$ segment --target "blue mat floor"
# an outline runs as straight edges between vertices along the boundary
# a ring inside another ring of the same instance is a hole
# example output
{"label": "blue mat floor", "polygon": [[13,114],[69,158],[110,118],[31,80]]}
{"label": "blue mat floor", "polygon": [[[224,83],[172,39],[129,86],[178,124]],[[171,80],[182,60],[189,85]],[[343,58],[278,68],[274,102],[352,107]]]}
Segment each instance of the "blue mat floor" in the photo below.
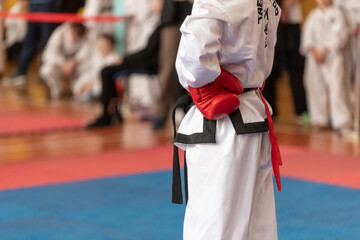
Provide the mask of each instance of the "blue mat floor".
{"label": "blue mat floor", "polygon": [[[0,192],[0,240],[167,240],[182,240],[182,224],[184,212],[184,206],[170,204],[171,186],[171,172],[159,172],[150,174],[138,175],[81,182]],[[276,193],[279,240],[355,240],[360,239],[360,191],[288,179],[283,179],[284,189],[282,193]]]}

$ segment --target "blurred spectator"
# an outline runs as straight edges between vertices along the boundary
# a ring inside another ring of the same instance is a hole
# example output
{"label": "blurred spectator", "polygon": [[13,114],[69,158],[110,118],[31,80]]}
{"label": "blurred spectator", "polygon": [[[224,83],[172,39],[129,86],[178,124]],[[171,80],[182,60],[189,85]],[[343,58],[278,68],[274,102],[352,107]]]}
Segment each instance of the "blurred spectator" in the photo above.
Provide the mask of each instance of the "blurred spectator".
{"label": "blurred spectator", "polygon": [[126,21],[126,31],[125,54],[128,55],[138,52],[146,46],[151,35],[158,26],[160,22],[161,9],[156,8],[159,1],[162,2],[162,0],[124,0],[125,8],[125,13],[128,18]]}
{"label": "blurred spectator", "polygon": [[87,68],[93,47],[87,33],[85,26],[81,24],[68,23],[64,23],[55,30],[50,39],[45,49],[42,57],[43,63],[40,69],[40,75],[50,88],[50,95],[53,100],[59,99],[63,91],[64,83],[64,77],[70,78],[71,82],[72,89],[77,78],[90,70]]}
{"label": "blurred spectator", "polygon": [[[18,66],[14,73],[10,76],[3,79],[2,85],[7,86],[17,86],[25,84],[26,77],[26,73],[30,64],[36,53],[38,48],[38,44],[41,42],[43,48],[45,47],[48,40],[53,30],[55,25],[50,23],[42,22],[32,22],[28,21],[27,31],[21,52]],[[29,12],[52,12],[55,10],[55,6],[56,0],[29,0]]]}
{"label": "blurred spectator", "polygon": [[146,46],[150,36],[158,25],[161,11],[161,7],[156,9],[157,8],[153,7],[164,0],[118,0],[113,2],[113,14],[117,16],[125,16],[125,20],[115,24],[115,34],[117,51],[123,55],[127,55],[132,54],[141,50]]}
{"label": "blurred spectator", "polygon": [[338,8],[333,5],[332,0],[316,0],[318,7],[311,12],[305,23],[302,36],[301,51],[306,57],[306,67],[304,79],[308,98],[311,121],[314,128],[320,130],[328,127],[330,121],[333,128],[339,130],[348,129],[351,125],[351,114],[348,105],[345,77],[344,58],[343,50],[347,43],[351,32],[347,25],[342,12]]}
{"label": "blurred spectator", "polygon": [[92,58],[86,71],[75,81],[73,89],[74,99],[81,101],[88,101],[92,99],[100,96],[101,92],[101,85],[100,74],[102,69],[108,66],[122,63],[122,57],[115,52],[115,41],[113,36],[108,34],[103,34],[98,38],[97,43],[97,49],[100,55],[92,55]]}
{"label": "blurred spectator", "polygon": [[153,127],[154,131],[163,128],[169,113],[170,107],[175,103],[176,99],[184,93],[184,89],[180,85],[177,79],[175,68],[175,62],[181,35],[179,28],[186,17],[191,13],[192,5],[191,1],[182,1],[164,0],[164,4],[161,19],[160,49],[159,58],[159,71],[158,76],[160,84],[160,100],[158,103],[158,109]]}
{"label": "blurred spectator", "polygon": [[[154,124],[154,129],[160,129],[164,126],[170,107],[175,102],[177,95],[181,96],[184,90],[179,84],[176,77],[175,66],[175,60],[180,39],[180,33],[179,29],[181,24],[187,15],[191,13],[192,4],[187,1],[181,1],[165,0],[163,5],[161,2],[154,2],[154,12],[156,9],[162,9],[161,17],[160,32],[156,31],[149,40],[146,48],[138,53],[124,58],[123,64],[106,68],[102,72],[102,79],[103,87],[102,100],[104,112],[97,120],[89,125],[89,127],[107,126],[111,124],[111,118],[112,114],[108,111],[114,112],[112,101],[118,97],[113,79],[115,75],[119,71],[126,75],[130,72],[132,74],[140,71],[147,72],[157,72],[159,80],[161,84],[161,98],[158,104],[157,118]],[[160,49],[156,49],[156,35],[160,33]],[[157,67],[158,65],[160,70],[154,71]],[[160,55],[157,58],[158,50]],[[176,88],[179,92],[176,95]]]}
{"label": "blurred spectator", "polygon": [[156,29],[149,39],[147,46],[142,50],[137,53],[130,55],[124,57],[123,62],[119,65],[110,66],[103,69],[101,73],[102,89],[101,100],[103,107],[103,113],[93,122],[87,126],[91,128],[105,126],[110,126],[112,123],[113,116],[117,117],[120,121],[122,120],[121,113],[118,113],[119,109],[117,106],[119,94],[121,96],[121,92],[119,93],[117,87],[116,79],[117,75],[121,77],[129,76],[130,74],[139,73],[156,73],[158,69],[158,56],[160,40],[160,33],[159,29]]}
{"label": "blurred spectator", "polygon": [[305,90],[303,83],[304,61],[304,57],[300,55],[299,51],[300,45],[300,25],[303,19],[302,18],[301,0],[279,0],[278,2],[282,9],[282,13],[278,29],[277,36],[278,37],[275,52],[273,68],[271,75],[267,79],[263,93],[265,97],[273,108],[273,114],[277,115],[276,98],[276,82],[285,66],[289,74],[290,85],[296,114],[301,124],[302,123],[307,121],[307,107]]}
{"label": "blurred spectator", "polygon": [[[145,48],[150,36],[159,25],[162,7],[159,3],[162,3],[162,0],[124,0],[125,8],[125,13],[128,18],[126,19],[125,32],[125,55],[131,55]],[[159,97],[158,94],[158,80],[156,77],[145,74],[132,74],[127,79],[127,92],[126,104],[132,109],[140,110],[141,114],[146,117],[144,119],[152,118],[154,106],[157,102]]]}
{"label": "blurred spectator", "polygon": [[[98,29],[106,29],[106,32],[111,32],[116,31],[116,47],[119,53],[127,55],[131,55],[145,48],[150,36],[159,23],[160,13],[161,9],[157,10],[153,9],[154,2],[159,1],[160,0],[120,0],[118,1],[105,1],[100,3],[99,1],[88,1],[85,7],[85,15],[91,16],[101,14],[111,14],[111,8],[114,15],[121,16],[126,16],[125,20],[116,24],[116,29],[113,23],[105,23],[101,25],[94,23],[87,23],[89,27],[99,34]],[[127,89],[128,96],[131,100],[138,99],[151,99],[151,91],[148,86],[153,88],[154,84],[151,86],[150,82],[146,74],[132,74],[128,79],[130,83]],[[103,11],[105,7],[108,11]]]}
{"label": "blurred spectator", "polygon": [[[7,60],[11,61],[18,60],[26,33],[27,29],[27,21],[24,19],[9,18],[5,20],[6,35],[5,33],[5,44],[7,55]],[[27,12],[28,8],[28,0],[20,0],[8,11],[11,13],[23,13]]]}

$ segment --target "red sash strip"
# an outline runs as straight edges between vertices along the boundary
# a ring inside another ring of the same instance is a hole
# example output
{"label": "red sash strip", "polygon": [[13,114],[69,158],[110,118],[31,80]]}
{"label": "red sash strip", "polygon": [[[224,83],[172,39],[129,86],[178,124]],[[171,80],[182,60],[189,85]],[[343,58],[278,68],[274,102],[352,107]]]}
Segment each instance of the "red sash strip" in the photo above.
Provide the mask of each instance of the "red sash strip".
{"label": "red sash strip", "polygon": [[124,21],[125,17],[123,16],[104,15],[92,16],[82,16],[78,14],[68,13],[48,13],[44,12],[40,13],[39,12],[33,13],[34,12],[24,13],[11,13],[4,11],[0,11],[0,18],[25,19],[32,22],[38,22],[59,23],[68,22],[81,23],[90,21],[95,22],[109,22],[111,23]]}
{"label": "red sash strip", "polygon": [[277,139],[275,133],[273,125],[273,121],[270,112],[268,105],[265,99],[262,94],[260,89],[258,89],[258,91],[265,106],[265,108],[267,116],[269,128],[269,132],[272,149],[271,152],[272,165],[275,178],[279,193],[280,191],[281,193],[281,187],[280,170],[280,166],[282,166],[282,160]]}

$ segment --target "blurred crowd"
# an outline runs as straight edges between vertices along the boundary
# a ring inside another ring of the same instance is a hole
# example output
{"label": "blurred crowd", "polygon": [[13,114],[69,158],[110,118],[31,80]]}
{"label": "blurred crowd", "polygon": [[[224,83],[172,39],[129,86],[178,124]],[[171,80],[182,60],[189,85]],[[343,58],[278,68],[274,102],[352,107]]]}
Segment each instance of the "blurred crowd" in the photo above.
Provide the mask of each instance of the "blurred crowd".
{"label": "blurred crowd", "polygon": [[[30,63],[41,49],[41,65],[39,71],[40,80],[47,86],[50,100],[58,100],[64,96],[66,82],[70,85],[72,100],[82,102],[100,101],[104,112],[87,127],[109,126],[117,122],[122,122],[124,105],[140,110],[142,120],[153,120],[153,129],[157,130],[164,127],[172,106],[177,98],[185,93],[178,83],[175,67],[175,60],[181,35],[179,29],[183,21],[191,12],[193,1],[188,0],[38,0],[18,0],[10,10],[11,13],[40,12],[57,12],[76,13],[86,17],[107,15],[112,16],[124,16],[124,21],[112,22],[86,21],[82,23],[67,22],[60,24],[41,22],[28,22],[24,19],[12,18],[4,19],[0,27],[4,27],[4,36],[0,36],[0,48],[5,50],[6,61],[15,61],[17,66],[11,75],[2,77],[1,85],[7,87],[19,87],[27,82],[26,76]],[[360,0],[316,0],[317,7],[304,20],[302,8],[303,0],[277,0],[283,9],[278,32],[278,43],[276,47],[273,71],[268,79],[264,89],[264,95],[272,106],[274,114],[277,115],[276,82],[284,71],[288,71],[295,109],[300,124],[310,124],[317,130],[332,128],[338,130],[351,129],[353,122],[355,94],[353,85],[355,80],[357,23],[360,19]],[[0,74],[3,64],[0,58]]]}
{"label": "blurred crowd", "polygon": [[271,105],[275,116],[277,115],[276,81],[284,70],[288,72],[294,104],[294,108],[299,124],[311,125],[316,130],[333,129],[343,131],[351,130],[353,123],[355,108],[355,93],[354,89],[356,65],[356,57],[359,51],[356,46],[357,26],[360,16],[360,2],[356,0],[315,0],[316,6],[304,20],[301,5],[305,1],[299,0],[277,0],[283,9],[278,30],[278,39],[275,51],[275,56],[273,70],[267,81],[264,90],[264,95]]}

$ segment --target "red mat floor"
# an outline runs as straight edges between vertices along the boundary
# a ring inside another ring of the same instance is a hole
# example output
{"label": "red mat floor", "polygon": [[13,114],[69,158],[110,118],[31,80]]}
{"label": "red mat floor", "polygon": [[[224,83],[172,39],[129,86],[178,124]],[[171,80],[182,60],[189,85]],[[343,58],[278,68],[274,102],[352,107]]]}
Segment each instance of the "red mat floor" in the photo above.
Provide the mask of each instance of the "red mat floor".
{"label": "red mat floor", "polygon": [[56,115],[36,113],[30,112],[18,111],[14,111],[0,110],[0,136],[9,136],[31,134],[35,134],[47,132],[63,131],[68,130],[81,129],[84,127],[84,123],[78,118],[61,115]]}
{"label": "red mat floor", "polygon": [[[0,164],[0,190],[11,189],[69,182],[79,181],[109,177],[168,170],[172,168],[172,147],[167,145],[146,149],[115,151],[104,153],[88,155],[42,159],[16,163],[6,163]],[[287,146],[282,145],[280,148],[283,156],[284,165],[281,169],[282,176],[351,188],[360,189],[360,158],[338,155],[333,155],[321,152],[313,152],[303,148]]]}

